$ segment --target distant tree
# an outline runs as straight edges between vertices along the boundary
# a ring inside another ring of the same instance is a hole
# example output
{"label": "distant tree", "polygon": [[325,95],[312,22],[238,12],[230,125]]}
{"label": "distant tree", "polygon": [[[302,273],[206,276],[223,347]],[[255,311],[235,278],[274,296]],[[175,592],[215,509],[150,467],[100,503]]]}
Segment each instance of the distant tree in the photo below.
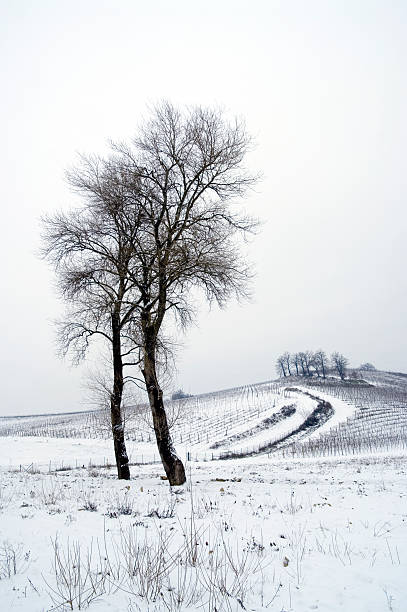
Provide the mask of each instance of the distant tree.
{"label": "distant tree", "polygon": [[291,358],[290,353],[286,351],[282,356],[283,359],[285,363],[285,367],[287,372],[290,377],[291,375],[291,368],[290,370]]}
{"label": "distant tree", "polygon": [[312,375],[312,371],[311,371],[313,360],[313,355],[312,351],[308,350],[299,353],[299,359],[303,377],[311,377]]}
{"label": "distant tree", "polygon": [[291,358],[291,364],[294,369],[295,367],[296,373],[296,375],[299,376],[300,374],[299,367],[300,369],[300,360],[299,353],[294,353]]}
{"label": "distant tree", "polygon": [[[163,325],[171,312],[183,328],[191,321],[194,311],[190,296],[193,289],[202,288],[207,299],[224,305],[231,296],[246,297],[250,269],[241,258],[235,237],[253,230],[256,224],[252,219],[231,210],[230,203],[243,195],[256,179],[244,168],[244,160],[251,143],[242,123],[227,121],[219,110],[196,107],[183,112],[166,102],[153,109],[152,117],[142,125],[136,138],[129,144],[113,145],[110,157],[82,157],[79,166],[69,174],[69,183],[82,197],[82,208],[49,216],[44,221],[44,255],[54,266],[58,275],[61,294],[71,307],[67,320],[60,326],[60,339],[63,352],[73,349],[78,359],[85,357],[89,342],[95,337],[103,338],[110,346],[112,361],[111,422],[119,478],[130,478],[128,459],[125,445],[122,406],[123,387],[126,381],[141,382],[147,391],[159,453],[170,484],[175,486],[185,482],[185,469],[172,444],[160,383],[160,361],[168,349],[163,333]],[[138,368],[141,376],[123,375],[126,367]]]}
{"label": "distant tree", "polygon": [[346,371],[348,364],[348,359],[343,355],[338,352],[334,352],[331,356],[331,363],[333,368],[338,374],[343,381],[346,375]]}
{"label": "distant tree", "polygon": [[301,369],[301,375],[305,377],[306,376],[307,376],[306,364],[305,353],[303,352],[299,352],[298,355],[299,365]]}
{"label": "distant tree", "polygon": [[284,377],[288,376],[288,371],[286,367],[286,361],[284,355],[281,355],[277,358],[276,363],[276,369],[278,376],[282,376]]}
{"label": "distant tree", "polygon": [[191,397],[191,395],[187,393],[186,393],[180,388],[172,393],[171,398],[172,400],[176,400],[183,399]]}
{"label": "distant tree", "polygon": [[318,378],[322,375],[322,371],[321,371],[319,363],[314,353],[313,355],[311,365]]}
{"label": "distant tree", "polygon": [[366,371],[375,371],[376,369],[374,365],[368,362],[367,362],[360,365],[359,370]]}
{"label": "distant tree", "polygon": [[329,365],[328,359],[324,351],[319,350],[314,353],[312,363],[318,377],[322,376],[325,380],[326,376],[326,372]]}

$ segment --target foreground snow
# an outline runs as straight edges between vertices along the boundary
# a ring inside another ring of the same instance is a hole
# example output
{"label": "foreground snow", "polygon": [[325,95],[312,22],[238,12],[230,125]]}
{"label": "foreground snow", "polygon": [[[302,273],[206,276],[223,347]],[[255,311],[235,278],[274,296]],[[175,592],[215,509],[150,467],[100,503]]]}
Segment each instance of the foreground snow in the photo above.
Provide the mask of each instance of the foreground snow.
{"label": "foreground snow", "polygon": [[[50,475],[12,471],[7,464],[0,470],[0,599],[3,609],[36,612],[45,610],[84,609],[114,612],[166,610],[265,610],[302,612],[307,610],[363,612],[402,611],[406,609],[407,523],[406,485],[407,458],[403,456],[293,461],[261,458],[190,464],[188,486],[171,491],[158,465],[134,467],[131,482],[116,481],[114,469],[77,469]],[[71,440],[60,440],[65,458],[79,452]],[[35,463],[38,448],[26,437],[27,456]]]}
{"label": "foreground snow", "polygon": [[[112,440],[77,438],[16,437],[2,437],[0,447],[0,465],[12,469],[45,472],[59,470],[63,468],[72,468],[115,464],[113,444]],[[129,441],[126,445],[131,463],[140,463],[158,461],[159,457],[156,446],[151,443],[136,443]]]}

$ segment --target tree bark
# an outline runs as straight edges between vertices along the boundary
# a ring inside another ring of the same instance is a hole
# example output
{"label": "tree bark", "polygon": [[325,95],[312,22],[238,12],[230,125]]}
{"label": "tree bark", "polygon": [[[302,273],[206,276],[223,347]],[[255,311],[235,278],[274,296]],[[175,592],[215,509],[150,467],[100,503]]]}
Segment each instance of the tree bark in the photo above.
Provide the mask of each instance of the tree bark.
{"label": "tree bark", "polygon": [[113,389],[111,395],[111,421],[115,456],[119,480],[120,479],[130,480],[130,475],[129,464],[124,435],[124,425],[122,415],[121,407],[124,383],[123,378],[123,366],[121,354],[120,332],[118,315],[112,314],[112,321],[113,343],[113,370],[114,374]]}
{"label": "tree bark", "polygon": [[159,454],[170,485],[174,486],[184,484],[186,480],[185,470],[182,462],[175,452],[169,430],[168,423],[163,401],[162,391],[158,383],[156,372],[154,349],[146,347],[144,358],[144,365],[143,374],[149,399],[149,402],[152,413],[153,423]]}

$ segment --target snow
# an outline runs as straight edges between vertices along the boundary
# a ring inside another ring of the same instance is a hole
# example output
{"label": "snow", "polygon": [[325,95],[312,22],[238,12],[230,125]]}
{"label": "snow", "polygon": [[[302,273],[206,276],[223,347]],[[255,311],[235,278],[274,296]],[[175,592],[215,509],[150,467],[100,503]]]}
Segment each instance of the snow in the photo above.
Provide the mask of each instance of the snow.
{"label": "snow", "polygon": [[[16,437],[2,437],[0,448],[0,464],[9,468],[19,468],[26,469],[33,464],[33,468],[42,472],[52,470],[71,467],[79,467],[92,465],[96,466],[115,463],[113,440],[74,438]],[[134,443],[130,441],[126,443],[130,463],[153,461],[158,461],[158,451],[152,443]]]}
{"label": "snow", "polygon": [[[292,461],[264,457],[190,464],[186,466],[188,485],[171,491],[159,465],[132,467],[132,481],[116,481],[114,469],[87,470],[77,469],[55,474],[33,474],[9,470],[2,448],[0,476],[0,599],[3,608],[23,612],[70,609],[62,607],[53,566],[55,541],[61,555],[79,544],[84,567],[87,552],[92,548],[92,567],[96,570],[100,559],[98,550],[108,554],[112,565],[121,561],[121,575],[116,579],[113,571],[100,596],[89,604],[89,610],[109,612],[167,610],[214,610],[203,588],[202,600],[188,607],[186,600],[177,607],[169,601],[179,587],[181,568],[200,573],[202,583],[216,554],[220,560],[224,545],[235,559],[245,560],[250,571],[243,601],[232,588],[217,610],[242,610],[239,598],[246,610],[302,611],[403,612],[406,598],[407,533],[406,456],[370,456],[341,459]],[[185,563],[174,568],[171,585],[165,583],[157,601],[140,596],[140,584],[127,577],[124,568],[127,550],[134,544],[158,555],[159,543],[169,537],[169,550],[180,550]],[[205,571],[192,565],[185,538],[192,523],[196,527],[194,532]],[[26,444],[26,457],[40,459],[40,449],[48,448],[46,442],[24,437],[15,441]],[[15,550],[17,562],[17,574],[4,575],[5,550]],[[60,451],[71,457],[78,453],[78,441],[57,440]],[[73,609],[79,609],[75,599]]]}
{"label": "snow", "polygon": [[[332,447],[332,456],[321,458],[310,455],[300,459],[284,458],[280,452],[224,461],[192,461],[186,463],[187,485],[170,489],[154,445],[135,417],[126,421],[126,429],[132,439],[126,442],[132,477],[130,481],[117,481],[112,441],[97,412],[54,417],[4,420],[0,448],[0,608],[20,612],[44,612],[86,609],[96,612],[226,611],[323,612],[404,612],[407,593],[407,495],[406,490],[407,456],[389,436],[389,448],[372,444],[369,453],[357,455],[357,445]],[[374,388],[363,387],[362,395],[354,388],[318,381],[305,384],[265,383],[202,396],[171,404],[168,411],[176,416],[173,434],[177,456],[204,459],[225,451],[250,451],[287,435],[304,422],[319,402],[307,394],[331,403],[335,413],[315,431],[308,432],[304,441],[342,430],[351,438],[360,432],[379,437],[383,430],[400,433],[405,442],[407,379],[374,372]],[[288,405],[295,405],[296,413],[264,429],[262,422]],[[216,449],[209,448],[217,439],[224,442]]]}
{"label": "snow", "polygon": [[[277,441],[301,425],[304,421],[312,412],[316,408],[317,402],[308,397],[292,392],[289,394],[281,405],[290,405],[294,403],[297,411],[291,416],[282,420],[270,428],[266,428],[254,436],[251,437],[249,441],[242,444],[242,440],[228,446],[228,450],[245,450],[249,451],[254,450],[259,446],[265,443]],[[277,410],[272,413],[277,412]]]}
{"label": "snow", "polygon": [[319,390],[310,390],[309,387],[297,386],[295,387],[304,392],[310,392],[322,400],[330,403],[334,410],[333,416],[316,430],[308,436],[308,439],[319,437],[319,435],[328,431],[336,427],[341,423],[352,417],[355,412],[355,406],[338,398],[335,398],[330,395]]}

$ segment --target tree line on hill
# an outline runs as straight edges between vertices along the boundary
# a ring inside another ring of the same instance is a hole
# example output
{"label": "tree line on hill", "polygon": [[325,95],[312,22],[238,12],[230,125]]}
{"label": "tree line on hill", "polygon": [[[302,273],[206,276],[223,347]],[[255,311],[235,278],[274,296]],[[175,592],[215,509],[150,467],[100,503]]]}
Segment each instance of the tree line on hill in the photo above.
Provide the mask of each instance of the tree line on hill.
{"label": "tree line on hill", "polygon": [[344,355],[338,352],[333,352],[330,359],[323,350],[313,351],[307,350],[291,354],[287,351],[278,357],[276,361],[276,370],[281,377],[294,376],[312,377],[314,376],[321,377],[325,379],[328,372],[333,372],[338,375],[343,381],[345,378],[349,361]]}
{"label": "tree line on hill", "polygon": [[[349,360],[342,354],[338,352],[332,353],[330,359],[323,350],[319,350],[315,352],[308,350],[291,354],[287,351],[278,357],[276,361],[276,368],[278,375],[282,377],[295,376],[312,377],[316,375],[318,377],[326,378],[327,373],[332,373],[338,375],[343,381],[347,374]],[[358,370],[363,371],[376,371],[375,366],[369,362],[360,365]],[[353,373],[357,372],[354,369]]]}

